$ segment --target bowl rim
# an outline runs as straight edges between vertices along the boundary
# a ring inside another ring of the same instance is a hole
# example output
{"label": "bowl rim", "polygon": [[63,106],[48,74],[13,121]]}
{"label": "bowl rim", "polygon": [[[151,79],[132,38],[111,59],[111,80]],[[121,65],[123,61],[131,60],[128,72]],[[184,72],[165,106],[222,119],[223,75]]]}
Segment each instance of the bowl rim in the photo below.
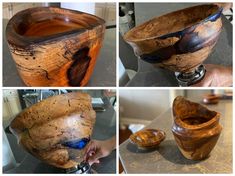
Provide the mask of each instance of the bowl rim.
{"label": "bowl rim", "polygon": [[[17,12],[8,22],[5,31],[6,39],[8,43],[8,44],[16,46],[23,47],[30,45],[38,44],[43,43],[49,43],[55,41],[60,40],[64,38],[69,38],[67,37],[83,33],[88,31],[92,31],[95,27],[96,28],[102,27],[105,28],[105,20],[97,16],[87,13],[75,10],[57,7],[45,7],[41,6],[43,7],[36,7],[28,8],[24,10]],[[25,13],[36,10],[40,10],[41,9],[48,9],[49,11],[53,11],[53,13],[59,13],[55,11],[58,10],[62,10],[71,13],[79,15],[80,14],[85,14],[83,15],[94,17],[97,21],[97,25],[91,28],[84,28],[83,30],[79,29],[76,29],[59,33],[41,37],[29,36],[25,36],[20,34],[16,32],[13,26],[15,20],[21,16]],[[100,35],[104,34],[104,30],[101,30]],[[11,39],[8,38],[10,37]]]}
{"label": "bowl rim", "polygon": [[[216,16],[220,17],[223,10],[223,8],[218,6],[219,5],[211,4],[202,4],[200,5],[192,6],[185,8],[184,8],[171,12],[155,17],[148,20],[143,23],[142,23],[128,31],[124,36],[124,40],[127,42],[139,42],[151,40],[156,39],[164,39],[173,36],[180,36],[182,33],[190,28],[195,27],[205,22],[210,21],[210,18],[216,17]],[[197,7],[201,7],[199,6],[206,6],[217,7],[217,11],[214,13],[208,16],[204,19],[196,23],[181,30],[176,31],[171,33],[155,36],[143,38],[135,39],[129,39],[129,37],[127,37],[128,33],[132,33],[134,30],[135,29],[151,21],[152,20],[156,19],[160,17],[170,15],[170,14],[179,12],[184,10],[193,8]]]}
{"label": "bowl rim", "polygon": [[[178,126],[179,124],[180,128],[186,129],[193,130],[203,129],[212,125],[218,122],[220,118],[220,115],[222,115],[218,112],[210,110],[205,106],[200,104],[201,103],[192,102],[181,96],[180,96],[176,97],[174,101],[173,104],[173,108],[172,106],[173,112],[174,121]],[[215,114],[211,119],[206,122],[196,125],[190,125],[182,121],[181,118],[177,118],[176,120],[176,115],[174,113],[174,104],[176,99],[177,102],[176,98],[182,98],[186,101],[190,102],[191,103],[197,104],[202,108],[207,110],[211,112],[214,112]]]}

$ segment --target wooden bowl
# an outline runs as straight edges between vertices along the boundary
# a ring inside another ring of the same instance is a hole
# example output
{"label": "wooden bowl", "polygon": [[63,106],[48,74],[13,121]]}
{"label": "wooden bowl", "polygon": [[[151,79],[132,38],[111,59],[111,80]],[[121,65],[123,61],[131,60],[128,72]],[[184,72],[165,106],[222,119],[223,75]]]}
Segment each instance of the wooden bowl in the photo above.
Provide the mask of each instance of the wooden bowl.
{"label": "wooden bowl", "polygon": [[30,153],[37,158],[48,164],[52,165],[59,168],[71,168],[77,165],[83,161],[84,151],[84,147],[89,143],[95,121],[96,114],[92,108],[91,97],[87,94],[76,92],[64,94],[51,97],[31,106],[31,107],[25,109],[11,122],[10,127],[12,133],[16,135],[20,144]]}
{"label": "wooden bowl", "polygon": [[206,104],[218,104],[220,97],[220,96],[213,94],[206,94],[208,95],[204,95],[203,98],[203,103]]}
{"label": "wooden bowl", "polygon": [[129,138],[132,143],[138,146],[138,148],[148,149],[150,148],[154,148],[158,146],[164,140],[166,135],[164,131],[159,130],[155,129],[147,129],[136,132],[129,137],[131,138]]}
{"label": "wooden bowl", "polygon": [[96,60],[103,41],[105,27],[104,20],[92,15],[82,12],[59,8],[51,7],[37,7],[21,11],[12,17],[9,22],[6,29],[6,36],[10,51],[15,62],[19,73],[22,79],[27,86],[84,86],[87,84],[95,66]]}
{"label": "wooden bowl", "polygon": [[213,111],[208,110],[207,108],[197,103],[191,102],[180,96],[175,98],[173,105],[173,111],[174,121],[172,129],[173,134],[177,145],[179,149],[185,158],[193,160],[202,160],[208,157],[210,153],[213,149],[216,144],[222,130],[222,128],[219,122],[220,117],[220,113]]}
{"label": "wooden bowl", "polygon": [[132,46],[136,55],[145,61],[151,63],[155,66],[158,66],[177,72],[185,73],[192,72],[208,57],[215,45],[222,29],[222,24],[221,17],[222,9],[216,5],[211,5],[200,5],[191,7],[177,11],[158,17],[152,19],[132,29],[124,35],[124,40]]}

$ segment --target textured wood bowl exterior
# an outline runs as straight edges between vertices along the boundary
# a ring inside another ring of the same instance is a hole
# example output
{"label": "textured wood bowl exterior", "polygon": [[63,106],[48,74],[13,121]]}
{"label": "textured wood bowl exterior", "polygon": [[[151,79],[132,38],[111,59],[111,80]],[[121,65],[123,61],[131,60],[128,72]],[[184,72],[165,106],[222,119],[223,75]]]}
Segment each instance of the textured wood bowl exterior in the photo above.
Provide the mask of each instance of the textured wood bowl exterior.
{"label": "textured wood bowl exterior", "polygon": [[105,28],[105,24],[104,20],[92,15],[81,12],[59,8],[51,7],[38,7],[25,10],[18,13],[10,19],[6,29],[6,36],[11,54],[16,64],[19,73],[22,79],[27,86],[84,86],[87,84],[95,66],[97,57],[102,44]]}
{"label": "textured wood bowl exterior", "polygon": [[164,131],[159,130],[155,129],[147,129],[136,132],[129,137],[131,138],[129,138],[132,143],[136,145],[140,148],[154,148],[158,146],[165,138],[166,135]]}
{"label": "textured wood bowl exterior", "polygon": [[174,137],[179,149],[185,158],[193,160],[201,160],[207,158],[212,150],[216,144],[222,130],[222,128],[219,122],[220,114],[217,112],[208,110],[207,108],[197,103],[191,102],[182,97],[176,97],[173,103],[173,110],[174,122],[172,130]]}
{"label": "textured wood bowl exterior", "polygon": [[200,5],[198,6],[191,7],[177,11],[158,17],[152,19],[132,29],[126,33],[124,37],[125,41],[132,46],[136,55],[145,61],[161,67],[166,68],[175,72],[191,72],[205,60],[211,52],[217,41],[222,28],[221,13],[223,9],[215,5]]}
{"label": "textured wood bowl exterior", "polygon": [[11,131],[17,136],[19,142],[29,153],[48,164],[52,165],[59,168],[71,168],[83,161],[84,148],[89,142],[96,116],[95,112],[92,108],[91,97],[87,94],[76,92],[64,94],[51,97],[31,106],[31,107],[25,109],[11,122],[10,127]]}

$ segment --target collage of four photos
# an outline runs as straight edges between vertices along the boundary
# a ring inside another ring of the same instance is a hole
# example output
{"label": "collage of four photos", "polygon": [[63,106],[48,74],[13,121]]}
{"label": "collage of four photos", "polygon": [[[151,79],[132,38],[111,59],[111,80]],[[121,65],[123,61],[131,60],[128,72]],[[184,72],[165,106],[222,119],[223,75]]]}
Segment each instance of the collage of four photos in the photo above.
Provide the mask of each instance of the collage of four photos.
{"label": "collage of four photos", "polygon": [[63,0],[59,2],[2,2],[2,86],[0,91],[2,102],[2,174],[233,174],[233,2],[157,2],[69,2]]}

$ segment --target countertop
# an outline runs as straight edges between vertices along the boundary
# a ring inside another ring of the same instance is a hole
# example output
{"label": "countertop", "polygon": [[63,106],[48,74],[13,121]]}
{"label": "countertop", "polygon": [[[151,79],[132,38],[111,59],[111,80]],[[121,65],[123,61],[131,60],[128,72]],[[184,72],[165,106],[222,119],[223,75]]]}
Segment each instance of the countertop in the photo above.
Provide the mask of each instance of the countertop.
{"label": "countertop", "polygon": [[[103,45],[99,54],[95,68],[87,86],[88,87],[109,87],[116,86],[116,28],[108,28],[110,29],[106,29],[104,38]],[[6,87],[24,87],[25,85],[19,76],[16,67],[9,50],[7,44],[5,36],[5,30],[8,20],[4,19],[3,20],[3,86]]]}
{"label": "countertop", "polygon": [[[17,167],[13,169],[7,171],[6,173],[61,173],[63,172],[59,169],[54,167],[46,164],[24,151],[17,143],[16,137],[11,134],[7,133],[6,133],[13,153],[16,160],[19,163]],[[96,112],[96,121],[93,132],[92,139],[103,140],[107,139],[115,135],[116,135],[116,114],[114,109],[107,99],[103,99],[105,103],[105,106],[104,106],[106,110],[103,112]],[[96,172],[99,173],[116,173],[116,150],[114,150],[109,156],[104,158],[100,159],[100,164],[96,164],[92,165],[92,169]]]}
{"label": "countertop", "polygon": [[233,132],[232,127],[232,100],[222,100],[216,105],[208,105],[207,107],[212,110],[214,110],[221,113],[221,117],[220,122],[223,128],[222,132],[214,148],[211,153],[209,158],[201,161],[195,161],[189,160],[183,157],[178,148],[174,139],[171,129],[173,123],[173,119],[171,109],[170,109],[152,121],[150,125],[146,126],[146,128],[157,128],[162,130],[166,132],[166,138],[160,145],[157,149],[147,151],[138,149],[132,144],[128,140],[123,143],[119,146],[119,152],[121,161],[124,168],[125,172],[129,174],[132,173],[174,173],[218,173],[222,174],[226,173],[232,173],[232,156],[233,158],[232,149],[232,136]]}
{"label": "countertop", "polygon": [[[137,87],[149,86],[149,87],[153,86],[160,87],[158,86],[165,87],[174,87],[179,86],[175,78],[174,72],[169,71],[164,69],[154,67],[150,64],[142,60],[138,59],[138,69],[137,73],[133,78],[126,86]],[[223,28],[218,41],[215,47],[210,56],[206,59],[204,63],[216,64],[221,65],[228,66],[232,66],[232,25],[224,16],[222,16],[223,24]],[[157,16],[159,16],[169,12],[192,6],[198,4],[190,3],[135,3],[135,15],[136,25],[138,25]],[[132,58],[121,58],[124,59],[134,59]],[[133,51],[128,50],[133,53]],[[129,53],[125,55],[130,55]]]}

